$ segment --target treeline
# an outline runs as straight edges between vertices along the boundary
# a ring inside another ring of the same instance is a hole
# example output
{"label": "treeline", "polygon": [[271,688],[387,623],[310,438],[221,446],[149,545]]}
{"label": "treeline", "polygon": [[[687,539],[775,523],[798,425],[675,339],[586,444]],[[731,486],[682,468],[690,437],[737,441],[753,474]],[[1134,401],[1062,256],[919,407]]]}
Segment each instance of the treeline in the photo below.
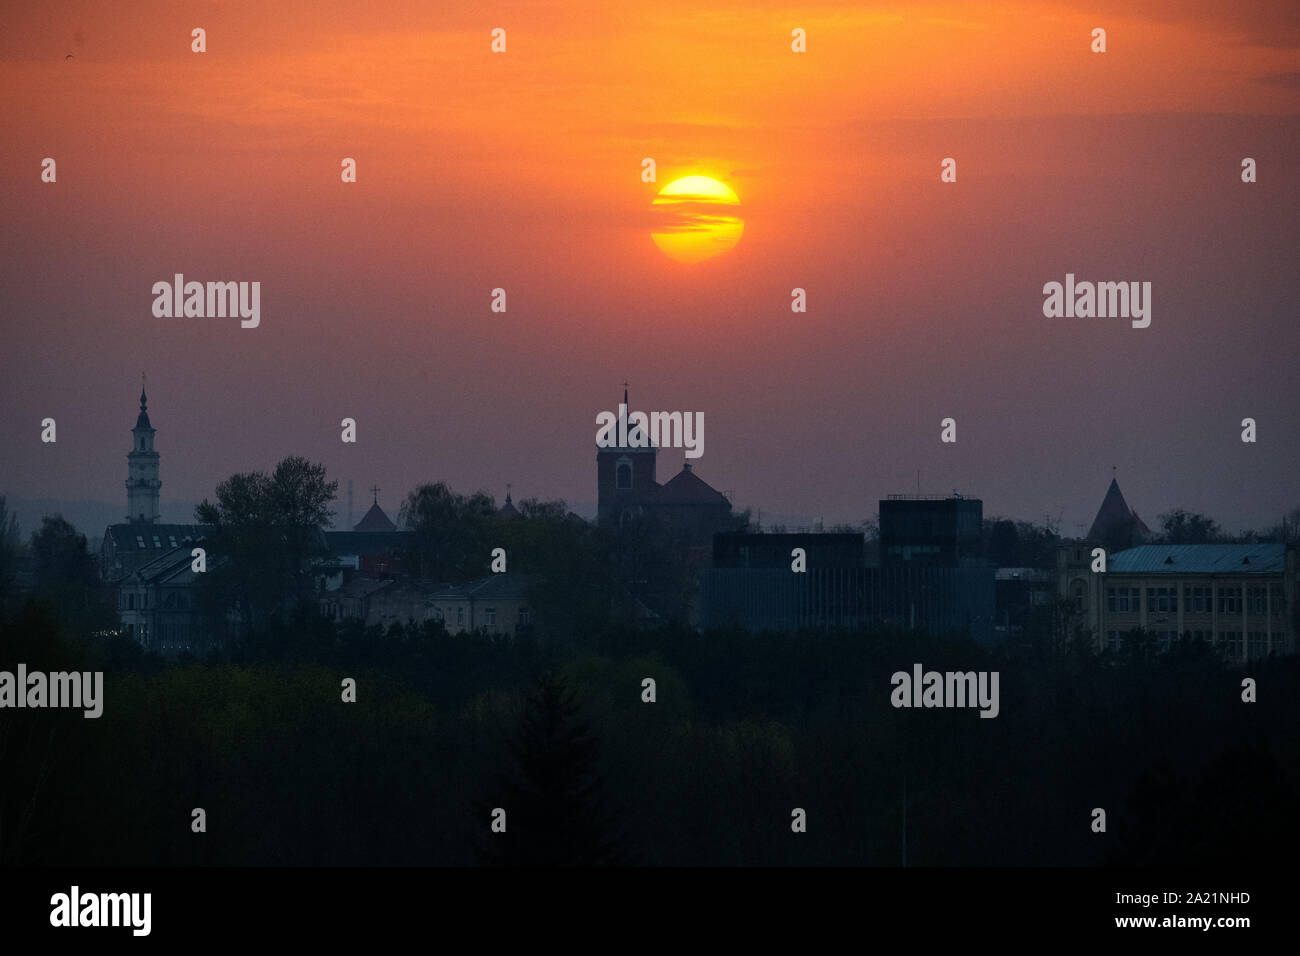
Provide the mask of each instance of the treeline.
{"label": "treeline", "polygon": [[[649,609],[664,620],[685,621],[695,584],[687,540],[672,526],[645,516],[612,527],[599,527],[569,512],[563,501],[521,500],[516,518],[499,517],[493,498],[481,492],[464,496],[441,482],[414,488],[400,508],[399,521],[410,534],[398,555],[402,574],[433,583],[463,583],[491,573],[494,549],[505,549],[508,570],[532,577],[529,599],[539,635],[554,638],[614,621],[635,619]],[[276,625],[315,602],[316,571],[329,554],[321,529],[329,527],[337,482],[327,480],[323,467],[297,456],[282,460],[271,473],[239,473],[218,484],[213,501],[205,500],[196,508],[196,520],[207,526],[208,572],[200,579],[198,604],[218,642],[228,641],[233,621],[236,641],[255,644],[265,640]],[[735,530],[747,527],[748,515],[735,516]]]}
{"label": "treeline", "polygon": [[[335,865],[339,864],[628,863],[651,865],[898,865],[922,865],[1283,864],[1296,852],[1299,681],[1294,658],[1251,665],[1259,702],[1242,703],[1240,674],[1194,643],[1165,655],[982,649],[957,636],[847,632],[754,635],[608,627],[554,643],[447,635],[434,625],[367,631],[304,618],[273,625],[284,634],[251,656],[165,667],[124,639],[87,640],[70,631],[49,603],[29,601],[0,620],[0,668],[105,670],[104,715],[89,721],[78,711],[0,711],[0,863]],[[894,709],[889,676],[918,662],[934,670],[998,670],[1000,716],[983,720],[976,709]],[[349,676],[357,682],[356,703],[343,703],[340,685]],[[1107,833],[1092,833],[1092,810],[1106,809]],[[207,833],[191,832],[192,809],[205,809]],[[807,833],[791,832],[793,809],[807,812]],[[496,808],[506,810],[506,833],[489,828]]]}

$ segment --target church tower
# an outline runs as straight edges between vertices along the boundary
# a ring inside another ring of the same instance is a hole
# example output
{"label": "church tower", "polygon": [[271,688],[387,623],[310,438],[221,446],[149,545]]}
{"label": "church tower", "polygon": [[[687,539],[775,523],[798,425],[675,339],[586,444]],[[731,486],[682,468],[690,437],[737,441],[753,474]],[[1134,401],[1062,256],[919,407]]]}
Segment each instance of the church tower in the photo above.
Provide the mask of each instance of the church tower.
{"label": "church tower", "polygon": [[[656,480],[657,448],[652,445],[638,447],[628,444],[597,448],[598,523],[617,522],[620,512],[640,510],[652,497],[659,486]],[[624,420],[630,415],[626,386],[619,412],[619,431],[625,434],[634,428]]]}
{"label": "church tower", "polygon": [[155,430],[151,425],[147,412],[147,399],[143,385],[140,400],[140,410],[135,427],[132,429],[133,447],[128,456],[128,478],[125,483],[127,488],[128,508],[127,521],[132,522],[156,523],[159,518],[159,492],[161,484],[159,477],[159,455],[154,449]]}

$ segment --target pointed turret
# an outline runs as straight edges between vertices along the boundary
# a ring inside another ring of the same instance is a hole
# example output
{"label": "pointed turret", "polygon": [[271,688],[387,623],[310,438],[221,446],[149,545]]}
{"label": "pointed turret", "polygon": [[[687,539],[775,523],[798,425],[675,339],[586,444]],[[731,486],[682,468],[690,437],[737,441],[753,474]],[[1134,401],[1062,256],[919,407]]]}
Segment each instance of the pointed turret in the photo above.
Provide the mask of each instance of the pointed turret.
{"label": "pointed turret", "polygon": [[140,399],[140,410],[137,418],[136,429],[148,429],[153,430],[147,412],[147,397],[143,384]]}
{"label": "pointed turret", "polygon": [[1150,534],[1150,530],[1126,501],[1117,483],[1114,475],[1088,534],[1088,540],[1103,544],[1110,551],[1122,550],[1133,546]]}

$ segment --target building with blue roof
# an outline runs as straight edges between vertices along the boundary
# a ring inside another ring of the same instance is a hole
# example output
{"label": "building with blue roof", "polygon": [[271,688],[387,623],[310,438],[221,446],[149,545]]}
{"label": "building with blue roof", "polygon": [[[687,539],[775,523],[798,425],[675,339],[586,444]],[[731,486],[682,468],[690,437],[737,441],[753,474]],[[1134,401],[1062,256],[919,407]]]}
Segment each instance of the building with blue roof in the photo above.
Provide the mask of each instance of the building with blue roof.
{"label": "building with blue roof", "polygon": [[1162,650],[1180,640],[1201,639],[1219,648],[1227,660],[1243,664],[1275,654],[1294,654],[1297,625],[1297,548],[1275,543],[1174,545],[1145,544],[1108,555],[1106,572],[1092,572],[1091,543],[1076,542],[1062,548],[1057,561],[1061,597],[1072,604],[1098,642],[1098,648],[1118,650],[1135,630],[1153,634]]}

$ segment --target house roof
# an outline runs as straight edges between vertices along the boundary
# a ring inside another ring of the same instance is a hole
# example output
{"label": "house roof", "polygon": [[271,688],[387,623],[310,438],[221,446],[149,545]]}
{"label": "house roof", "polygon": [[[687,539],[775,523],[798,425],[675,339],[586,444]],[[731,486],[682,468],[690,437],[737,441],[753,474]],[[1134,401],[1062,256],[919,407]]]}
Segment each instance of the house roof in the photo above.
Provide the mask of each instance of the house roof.
{"label": "house roof", "polygon": [[129,551],[151,551],[158,554],[178,548],[184,544],[203,540],[211,531],[210,526],[187,524],[163,524],[143,522],[132,522],[109,525],[105,531],[105,539],[111,539],[115,549]]}
{"label": "house roof", "polygon": [[191,547],[187,544],[160,554],[136,569],[119,583],[129,585],[149,584],[158,585],[189,585],[195,582],[197,575],[192,569],[193,556]]}
{"label": "house roof", "polygon": [[443,600],[466,600],[481,601],[521,599],[525,597],[528,589],[535,581],[534,576],[510,572],[504,572],[487,576],[462,585],[443,584],[436,589],[433,598]]}
{"label": "house roof", "polygon": [[379,506],[376,501],[358,523],[353,527],[352,532],[363,533],[397,532],[397,527]]}
{"label": "house roof", "polygon": [[1110,557],[1108,573],[1175,573],[1236,574],[1277,574],[1285,571],[1285,546],[1281,544],[1204,544],[1200,545],[1145,545],[1119,552]]}
{"label": "house roof", "polygon": [[465,586],[465,590],[476,600],[497,600],[523,598],[533,579],[529,575],[505,572],[491,575],[472,582]]}
{"label": "house roof", "polygon": [[329,599],[334,597],[359,599],[368,597],[395,584],[394,580],[365,576],[356,576],[347,581],[339,588],[322,596]]}
{"label": "house roof", "polygon": [[731,506],[728,499],[691,471],[691,466],[688,462],[683,465],[683,470],[666,483],[657,488],[652,499],[652,504],[702,504]]}

